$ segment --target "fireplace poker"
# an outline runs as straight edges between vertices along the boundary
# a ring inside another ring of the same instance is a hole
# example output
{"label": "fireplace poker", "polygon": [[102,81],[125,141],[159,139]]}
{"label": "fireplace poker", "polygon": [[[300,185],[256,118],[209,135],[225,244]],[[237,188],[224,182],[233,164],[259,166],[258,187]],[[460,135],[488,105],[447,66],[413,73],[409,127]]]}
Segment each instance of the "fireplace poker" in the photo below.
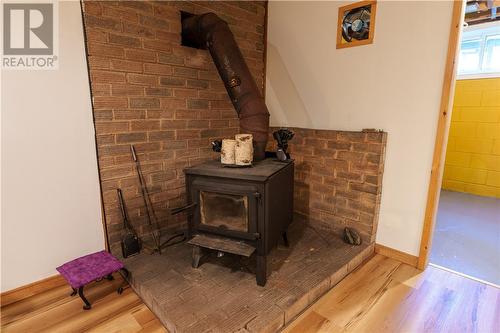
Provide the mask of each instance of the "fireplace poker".
{"label": "fireplace poker", "polygon": [[[150,228],[152,238],[155,246],[155,250],[161,254],[161,249],[159,237],[159,231],[158,224],[151,201],[147,188],[144,181],[139,160],[138,159],[133,145],[131,145],[131,151],[134,162],[135,162],[137,174],[140,182],[143,201],[145,206],[147,221]],[[155,228],[153,225],[152,216],[154,219],[154,223],[156,227],[156,231]]]}

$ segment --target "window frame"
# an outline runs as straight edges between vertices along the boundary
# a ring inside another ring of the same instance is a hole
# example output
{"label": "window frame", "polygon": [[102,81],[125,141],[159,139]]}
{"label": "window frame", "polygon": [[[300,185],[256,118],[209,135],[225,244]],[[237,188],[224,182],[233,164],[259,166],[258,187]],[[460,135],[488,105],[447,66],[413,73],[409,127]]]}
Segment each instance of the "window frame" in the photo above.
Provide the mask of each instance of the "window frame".
{"label": "window frame", "polygon": [[[483,62],[485,54],[486,39],[490,36],[500,35],[500,24],[499,20],[494,22],[488,23],[472,26],[465,27],[463,30],[462,37],[459,46],[460,46],[459,55],[461,54],[461,49],[462,43],[475,40],[480,39],[479,62],[479,70],[471,72],[464,73],[460,73],[457,65],[457,79],[460,80],[470,79],[489,78],[493,78],[500,77],[500,71],[487,71],[483,70]],[[460,55],[458,61],[460,66]],[[498,33],[494,30],[498,28]]]}

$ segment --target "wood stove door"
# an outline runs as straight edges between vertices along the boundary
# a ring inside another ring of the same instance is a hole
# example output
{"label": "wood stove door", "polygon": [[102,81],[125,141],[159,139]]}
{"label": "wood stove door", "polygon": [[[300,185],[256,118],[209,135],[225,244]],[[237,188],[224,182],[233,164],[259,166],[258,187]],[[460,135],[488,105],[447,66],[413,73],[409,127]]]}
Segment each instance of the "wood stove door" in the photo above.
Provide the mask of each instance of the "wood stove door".
{"label": "wood stove door", "polygon": [[194,179],[191,185],[190,194],[192,202],[197,204],[198,208],[193,216],[192,225],[193,232],[199,231],[248,240],[254,240],[258,239],[257,219],[258,213],[258,206],[260,199],[260,194],[258,186],[253,184],[237,184],[230,182],[217,181],[208,179]]}

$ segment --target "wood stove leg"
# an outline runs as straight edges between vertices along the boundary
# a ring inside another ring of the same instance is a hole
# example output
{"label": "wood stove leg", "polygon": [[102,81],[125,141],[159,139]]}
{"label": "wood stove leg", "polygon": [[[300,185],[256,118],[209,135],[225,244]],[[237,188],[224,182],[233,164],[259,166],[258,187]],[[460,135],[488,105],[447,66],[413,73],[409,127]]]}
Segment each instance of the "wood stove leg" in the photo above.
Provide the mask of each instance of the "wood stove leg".
{"label": "wood stove leg", "polygon": [[256,260],[257,258],[256,277],[257,285],[261,286],[265,286],[265,285],[267,281],[267,263],[266,256],[264,255],[257,255]]}
{"label": "wood stove leg", "polygon": [[202,250],[200,246],[193,246],[192,257],[192,267],[194,268],[198,268],[202,254]]}
{"label": "wood stove leg", "polygon": [[288,248],[290,246],[289,243],[287,233],[285,230],[282,234],[283,242],[284,242],[284,246]]}

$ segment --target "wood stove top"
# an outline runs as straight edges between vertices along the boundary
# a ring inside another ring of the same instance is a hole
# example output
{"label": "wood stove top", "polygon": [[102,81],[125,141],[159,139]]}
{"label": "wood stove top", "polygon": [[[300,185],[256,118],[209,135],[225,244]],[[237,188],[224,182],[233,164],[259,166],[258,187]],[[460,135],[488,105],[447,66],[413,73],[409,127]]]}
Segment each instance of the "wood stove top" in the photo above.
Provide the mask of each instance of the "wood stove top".
{"label": "wood stove top", "polygon": [[261,161],[255,162],[252,167],[238,168],[225,167],[217,160],[206,162],[202,164],[184,169],[184,172],[188,175],[196,175],[226,178],[247,180],[254,181],[265,181],[273,175],[281,170],[291,163],[293,163],[293,159],[285,162],[279,161],[273,158],[268,158]]}

